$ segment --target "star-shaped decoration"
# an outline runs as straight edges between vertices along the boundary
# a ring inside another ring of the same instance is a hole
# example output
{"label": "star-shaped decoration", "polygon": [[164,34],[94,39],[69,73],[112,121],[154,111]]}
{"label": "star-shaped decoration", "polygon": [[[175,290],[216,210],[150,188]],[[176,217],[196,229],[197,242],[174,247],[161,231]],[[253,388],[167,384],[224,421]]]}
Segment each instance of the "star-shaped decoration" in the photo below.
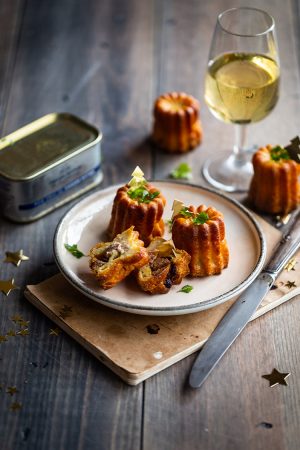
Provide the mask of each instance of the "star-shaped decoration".
{"label": "star-shaped decoration", "polygon": [[285,284],[285,286],[289,288],[289,289],[296,288],[296,286],[295,281],[287,281]]}
{"label": "star-shaped decoration", "polygon": [[16,334],[15,330],[11,329],[6,333],[6,336],[12,337],[16,336]]}
{"label": "star-shaped decoration", "polygon": [[300,162],[300,140],[298,136],[297,136],[289,142],[291,142],[292,143],[284,148],[288,151],[288,152],[291,159],[292,159],[298,163]]}
{"label": "star-shaped decoration", "polygon": [[64,305],[62,309],[58,312],[60,312],[60,315],[59,316],[63,319],[65,319],[71,316],[72,311],[72,307],[68,306],[69,305]]}
{"label": "star-shaped decoration", "polygon": [[26,261],[29,260],[29,257],[25,255],[24,254],[22,249],[18,250],[20,251],[14,252],[6,252],[6,259],[3,261],[5,262],[14,264],[15,266],[19,266],[22,261]]}
{"label": "star-shaped decoration", "polygon": [[3,335],[0,335],[0,344],[6,341],[7,341],[7,337]]}
{"label": "star-shaped decoration", "polygon": [[29,335],[29,330],[27,329],[22,329],[18,331],[17,334],[22,336],[26,336]]}
{"label": "star-shaped decoration", "polygon": [[10,410],[15,411],[17,411],[21,409],[22,407],[22,403],[16,402],[15,402],[10,406]]}
{"label": "star-shaped decoration", "polygon": [[15,289],[20,289],[14,283],[14,279],[11,279],[7,280],[0,280],[0,291],[7,296],[8,296],[11,291]]}
{"label": "star-shaped decoration", "polygon": [[24,321],[23,320],[22,316],[18,315],[15,315],[11,317],[11,321],[16,322],[14,323],[19,323],[20,321]]}
{"label": "star-shaped decoration", "polygon": [[286,381],[284,380],[291,374],[289,373],[282,373],[278,371],[274,368],[271,374],[262,375],[262,378],[264,378],[268,380],[270,384],[269,383],[269,387],[272,387],[277,385],[278,384],[285,385],[287,386],[288,385]]}
{"label": "star-shaped decoration", "polygon": [[284,269],[289,272],[290,270],[295,271],[295,265],[297,264],[297,260],[294,258],[293,258],[285,265]]}
{"label": "star-shaped decoration", "polygon": [[60,329],[56,327],[57,328],[52,329],[51,327],[49,330],[49,335],[51,335],[58,336],[61,332],[61,330]]}
{"label": "star-shaped decoration", "polygon": [[8,386],[6,390],[7,393],[12,396],[17,393],[19,392],[15,386]]}

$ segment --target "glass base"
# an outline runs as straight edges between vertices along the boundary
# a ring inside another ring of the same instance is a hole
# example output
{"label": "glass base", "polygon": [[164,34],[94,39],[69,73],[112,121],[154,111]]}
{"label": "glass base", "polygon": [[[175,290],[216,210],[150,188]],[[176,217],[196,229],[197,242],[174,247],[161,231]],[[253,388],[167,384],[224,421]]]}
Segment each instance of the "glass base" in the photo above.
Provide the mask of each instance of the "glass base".
{"label": "glass base", "polygon": [[253,172],[253,168],[251,160],[254,151],[244,151],[242,157],[243,158],[237,158],[235,154],[231,150],[218,155],[217,157],[206,160],[202,168],[202,172],[204,177],[208,183],[217,188],[227,192],[244,192],[248,191]]}

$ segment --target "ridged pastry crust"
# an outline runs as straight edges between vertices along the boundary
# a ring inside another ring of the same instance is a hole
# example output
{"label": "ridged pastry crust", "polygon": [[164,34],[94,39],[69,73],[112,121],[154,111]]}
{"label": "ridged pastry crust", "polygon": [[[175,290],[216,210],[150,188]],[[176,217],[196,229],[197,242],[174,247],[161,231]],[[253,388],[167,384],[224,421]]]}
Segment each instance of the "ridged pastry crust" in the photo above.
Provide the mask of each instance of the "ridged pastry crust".
{"label": "ridged pastry crust", "polygon": [[149,257],[147,251],[144,247],[144,242],[139,239],[138,231],[137,233],[132,227],[120,234],[118,234],[112,242],[102,242],[95,245],[90,251],[90,267],[97,278],[101,287],[104,289],[109,289],[121,281],[126,277],[134,270],[139,268],[144,265],[149,261]]}
{"label": "ridged pastry crust", "polygon": [[[225,227],[223,215],[214,208],[202,205],[197,208],[192,205],[187,209],[195,215],[192,217],[185,217],[179,213],[173,218],[172,233],[172,238],[176,247],[185,250],[191,257],[190,266],[190,276],[200,277],[209,275],[220,274],[222,270],[228,266],[229,258],[229,252],[225,236]],[[193,219],[197,214],[202,212],[207,213],[208,219],[204,224],[194,224]]]}
{"label": "ridged pastry crust", "polygon": [[261,148],[254,154],[252,162],[253,162],[254,174],[250,185],[249,198],[255,208],[263,212],[274,214],[285,214],[296,208],[300,202],[300,184],[299,182],[300,166],[297,162],[291,159],[289,160],[281,159],[275,162],[271,157],[272,146],[268,145]]}
{"label": "ridged pastry crust", "polygon": [[147,249],[150,258],[148,263],[137,271],[137,281],[139,285],[143,290],[152,294],[160,294],[167,293],[173,284],[180,284],[182,280],[189,272],[189,267],[190,257],[187,252],[175,248],[172,241],[167,241],[162,238],[155,238]]}
{"label": "ridged pastry crust", "polygon": [[[130,226],[134,226],[136,231],[138,231],[140,238],[144,241],[145,245],[148,245],[154,237],[159,237],[163,235],[164,231],[164,222],[162,217],[166,201],[164,197],[161,193],[155,198],[148,203],[139,203],[138,200],[130,198],[128,194],[129,185],[122,186],[124,187],[119,188],[114,199],[111,218],[108,228],[108,232],[110,239],[130,227]],[[159,191],[155,187],[148,183],[144,187],[151,193]]]}
{"label": "ridged pastry crust", "polygon": [[202,140],[202,129],[199,117],[199,102],[191,96],[181,92],[171,92],[160,96],[155,102],[154,109],[154,122],[152,138],[155,143],[164,150],[171,152],[179,152],[184,153],[194,148],[200,144]]}

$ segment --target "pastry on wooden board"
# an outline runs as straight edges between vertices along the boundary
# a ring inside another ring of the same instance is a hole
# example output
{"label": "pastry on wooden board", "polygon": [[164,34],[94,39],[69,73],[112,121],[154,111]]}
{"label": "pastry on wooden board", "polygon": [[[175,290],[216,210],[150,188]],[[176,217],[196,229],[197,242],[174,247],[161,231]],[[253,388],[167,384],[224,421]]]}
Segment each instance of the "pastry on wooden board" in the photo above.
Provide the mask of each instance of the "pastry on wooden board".
{"label": "pastry on wooden board", "polygon": [[249,192],[249,199],[256,210],[263,212],[273,214],[286,214],[298,207],[300,200],[300,184],[299,180],[300,170],[300,164],[290,158],[289,154],[285,148],[278,146],[274,147],[268,145],[257,150],[252,159],[254,172],[251,182]]}

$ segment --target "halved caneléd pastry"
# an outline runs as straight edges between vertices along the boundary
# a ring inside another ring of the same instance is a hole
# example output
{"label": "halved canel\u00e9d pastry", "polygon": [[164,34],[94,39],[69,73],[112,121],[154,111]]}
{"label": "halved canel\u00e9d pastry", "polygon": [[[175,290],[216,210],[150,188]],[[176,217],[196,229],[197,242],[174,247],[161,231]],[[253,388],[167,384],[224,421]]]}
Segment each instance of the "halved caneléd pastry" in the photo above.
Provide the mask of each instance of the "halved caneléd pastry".
{"label": "halved canel\u00e9d pastry", "polygon": [[111,240],[118,234],[132,226],[139,232],[139,237],[144,241],[145,245],[149,244],[153,238],[162,236],[164,232],[164,222],[162,217],[166,201],[162,193],[151,184],[147,182],[141,169],[137,166],[132,175],[132,179],[123,187],[119,188],[114,199],[113,204],[110,222],[108,228],[108,235]]}
{"label": "halved canel\u00e9d pastry", "polygon": [[200,277],[217,274],[220,274],[222,270],[228,266],[229,258],[229,252],[225,236],[225,227],[223,215],[213,207],[207,207],[201,204],[199,207],[191,206],[187,207],[181,202],[175,201],[173,207],[174,211],[172,221],[172,238],[176,248],[185,250],[191,257],[189,267],[191,276]]}
{"label": "halved canel\u00e9d pastry", "polygon": [[300,200],[300,184],[299,180],[300,170],[300,163],[292,159],[287,149],[279,146],[274,147],[267,145],[266,147],[262,147],[254,154],[252,159],[254,172],[249,191],[249,200],[257,210],[267,213],[274,214],[286,214],[298,207]]}
{"label": "halved canel\u00e9d pastry", "polygon": [[184,277],[189,274],[189,268],[190,256],[183,250],[176,249],[172,240],[166,241],[165,239],[157,237],[153,239],[147,249],[149,256],[149,262],[144,266],[139,269],[136,273],[137,281],[139,285],[143,290],[152,294],[160,294],[167,293],[173,284],[180,284]]}
{"label": "halved canel\u00e9d pastry", "polygon": [[112,242],[101,242],[92,247],[89,254],[90,258],[89,264],[92,271],[98,280],[100,285],[103,289],[109,289],[127,277],[132,271],[145,265],[149,261],[149,257],[147,251],[144,246],[144,242],[139,239],[139,235],[137,231],[135,231],[133,226],[119,234],[118,234]]}

